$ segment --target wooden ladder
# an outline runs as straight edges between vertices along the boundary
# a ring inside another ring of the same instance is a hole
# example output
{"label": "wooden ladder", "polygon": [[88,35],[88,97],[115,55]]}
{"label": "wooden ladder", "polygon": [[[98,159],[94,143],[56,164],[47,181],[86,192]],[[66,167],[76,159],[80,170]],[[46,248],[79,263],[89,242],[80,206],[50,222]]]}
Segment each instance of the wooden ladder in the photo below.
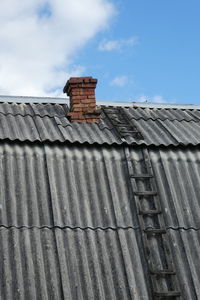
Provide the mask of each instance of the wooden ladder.
{"label": "wooden ladder", "polygon": [[108,118],[117,134],[118,135],[122,138],[122,140],[127,138],[128,137],[132,137],[136,140],[142,140],[143,138],[141,134],[138,130],[136,126],[128,119],[123,108],[117,107],[114,108],[110,107],[102,107],[102,109],[104,113]]}
{"label": "wooden ladder", "polygon": [[135,160],[131,157],[129,147],[125,147],[125,153],[131,184],[131,188],[134,195],[134,200],[136,205],[140,227],[142,231],[142,239],[145,251],[146,260],[147,260],[149,274],[151,281],[153,292],[153,299],[180,299],[181,295],[171,253],[169,239],[165,224],[160,201],[157,190],[155,178],[153,174],[152,168],[149,155],[147,148],[141,148],[137,150],[140,156],[139,160]]}

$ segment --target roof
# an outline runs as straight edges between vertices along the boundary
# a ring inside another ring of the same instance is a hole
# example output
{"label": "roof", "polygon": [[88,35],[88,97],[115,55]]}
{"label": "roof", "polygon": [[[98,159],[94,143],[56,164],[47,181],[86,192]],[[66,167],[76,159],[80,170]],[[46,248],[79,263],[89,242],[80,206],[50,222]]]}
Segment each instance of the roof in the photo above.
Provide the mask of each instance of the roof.
{"label": "roof", "polygon": [[[0,139],[4,139],[34,142],[35,141],[42,142],[46,141],[53,142],[61,142],[99,144],[104,144],[111,145],[115,144],[140,145],[162,145],[166,146],[171,145],[199,145],[200,137],[200,109],[157,108],[139,107],[119,107],[101,106],[102,110],[102,122],[99,124],[90,124],[70,123],[66,117],[68,110],[67,104],[47,103],[10,103],[0,103]],[[133,133],[134,129],[140,132],[140,137]],[[121,126],[121,118],[123,118],[123,123]]]}
{"label": "roof", "polygon": [[[199,200],[200,190],[199,186],[200,170],[199,132],[200,112],[198,108],[193,109],[137,107],[117,107],[101,106],[103,121],[99,124],[85,124],[69,123],[65,116],[68,110],[67,104],[15,103],[0,103],[0,213],[0,246],[2,271],[0,275],[0,294],[2,299],[130,299],[154,299],[148,269],[142,237],[142,230],[138,215],[137,198],[131,185],[129,165],[131,161],[136,174],[144,173],[145,169],[143,151],[147,151],[154,177],[166,228],[169,238],[169,244],[177,273],[178,283],[182,292],[182,299],[200,299],[200,266],[199,247],[200,243]],[[152,243],[152,258],[162,260],[162,255],[158,246]],[[148,209],[149,203],[146,198],[143,209]],[[143,183],[139,183],[139,189],[144,188]],[[147,224],[152,225],[148,217]]]}

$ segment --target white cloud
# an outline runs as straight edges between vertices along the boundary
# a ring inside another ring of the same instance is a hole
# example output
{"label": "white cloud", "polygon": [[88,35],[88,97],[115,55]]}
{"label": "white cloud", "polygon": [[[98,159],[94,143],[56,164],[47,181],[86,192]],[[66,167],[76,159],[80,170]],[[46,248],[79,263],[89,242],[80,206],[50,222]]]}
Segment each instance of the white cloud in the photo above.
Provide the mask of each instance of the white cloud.
{"label": "white cloud", "polygon": [[[166,99],[165,99],[161,96],[160,95],[156,95],[151,97],[143,95],[139,96],[136,100],[136,102],[143,102],[158,103],[171,103],[171,99],[170,101]],[[174,100],[173,103],[175,102]]]}
{"label": "white cloud", "polygon": [[77,51],[86,44],[88,40],[95,36],[95,34],[107,26],[110,19],[115,11],[109,0],[19,0],[0,0],[0,7],[0,94],[35,95],[50,95],[52,90],[54,94],[57,87],[63,85],[69,76],[80,75],[84,69],[81,66],[71,69],[73,58]]}
{"label": "white cloud", "polygon": [[152,97],[152,102],[157,103],[166,103],[167,101],[167,100],[163,98],[163,97],[159,95],[156,95]]}
{"label": "white cloud", "polygon": [[138,44],[138,37],[132,37],[128,39],[114,40],[103,40],[99,45],[98,49],[101,51],[107,51],[120,50],[120,51],[125,47],[132,47]]}
{"label": "white cloud", "polygon": [[123,87],[128,84],[128,77],[126,76],[118,76],[114,78],[110,83],[110,85],[114,86]]}

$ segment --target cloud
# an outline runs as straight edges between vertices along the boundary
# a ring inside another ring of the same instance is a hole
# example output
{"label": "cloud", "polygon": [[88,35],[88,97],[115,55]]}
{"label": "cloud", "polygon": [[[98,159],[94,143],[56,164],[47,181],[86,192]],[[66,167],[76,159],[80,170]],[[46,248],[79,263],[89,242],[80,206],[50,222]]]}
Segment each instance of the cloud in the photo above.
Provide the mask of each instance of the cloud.
{"label": "cloud", "polygon": [[153,96],[151,97],[143,95],[139,96],[136,100],[136,102],[142,102],[157,103],[175,103],[175,101],[170,102],[172,101],[170,100],[164,99],[162,96],[158,95]]}
{"label": "cloud", "polygon": [[114,6],[107,0],[24,0],[0,0],[0,94],[6,94],[29,95],[48,95],[57,90],[58,86],[62,87],[69,76],[80,75],[83,71],[83,66],[71,67],[73,59],[78,50],[82,47],[101,30],[108,26],[109,21],[115,12]]}
{"label": "cloud", "polygon": [[128,84],[128,77],[126,76],[118,76],[114,78],[110,83],[110,85],[114,86],[123,87]]}
{"label": "cloud", "polygon": [[108,52],[117,50],[120,51],[125,47],[132,47],[138,44],[138,37],[135,36],[128,39],[114,40],[104,40],[99,44],[98,49],[101,51],[106,51]]}

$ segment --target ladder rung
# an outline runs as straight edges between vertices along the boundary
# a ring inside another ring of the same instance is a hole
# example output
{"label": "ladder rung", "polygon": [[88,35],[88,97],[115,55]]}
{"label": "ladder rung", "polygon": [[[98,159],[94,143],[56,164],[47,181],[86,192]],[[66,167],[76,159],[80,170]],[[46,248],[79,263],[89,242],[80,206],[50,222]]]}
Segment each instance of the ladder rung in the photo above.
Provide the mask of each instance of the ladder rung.
{"label": "ladder rung", "polygon": [[117,124],[117,126],[121,133],[122,132],[123,133],[130,132],[134,131],[129,124],[129,129],[127,126],[119,124],[118,126]]}
{"label": "ladder rung", "polygon": [[112,121],[114,125],[118,126],[129,125],[130,127],[130,125],[126,123],[128,122],[123,122],[125,121],[118,118],[114,118],[116,117],[112,118],[111,116],[111,121]]}
{"label": "ladder rung", "polygon": [[135,179],[140,178],[151,178],[154,176],[150,174],[135,174],[130,176],[132,178],[137,178]]}
{"label": "ladder rung", "polygon": [[125,130],[121,129],[119,130],[123,133],[138,133],[138,131],[134,130]]}
{"label": "ladder rung", "polygon": [[153,196],[157,195],[157,192],[155,191],[135,191],[134,194],[138,196]]}
{"label": "ladder rung", "polygon": [[149,210],[143,211],[145,210],[140,210],[139,213],[141,215],[157,215],[162,213],[161,210]]}
{"label": "ladder rung", "polygon": [[154,292],[154,296],[159,297],[177,297],[181,296],[181,295],[179,291],[168,291],[164,292]]}
{"label": "ladder rung", "polygon": [[138,135],[139,133],[140,132],[136,131],[127,132],[119,130],[120,134],[125,136],[133,134],[134,135]]}
{"label": "ladder rung", "polygon": [[166,229],[164,229],[160,228],[162,229],[150,228],[146,228],[148,229],[144,229],[144,232],[148,234],[166,234],[167,230],[166,232]]}
{"label": "ladder rung", "polygon": [[175,275],[176,274],[175,270],[168,269],[165,269],[161,270],[151,270],[150,273],[154,275],[164,276],[167,275]]}

